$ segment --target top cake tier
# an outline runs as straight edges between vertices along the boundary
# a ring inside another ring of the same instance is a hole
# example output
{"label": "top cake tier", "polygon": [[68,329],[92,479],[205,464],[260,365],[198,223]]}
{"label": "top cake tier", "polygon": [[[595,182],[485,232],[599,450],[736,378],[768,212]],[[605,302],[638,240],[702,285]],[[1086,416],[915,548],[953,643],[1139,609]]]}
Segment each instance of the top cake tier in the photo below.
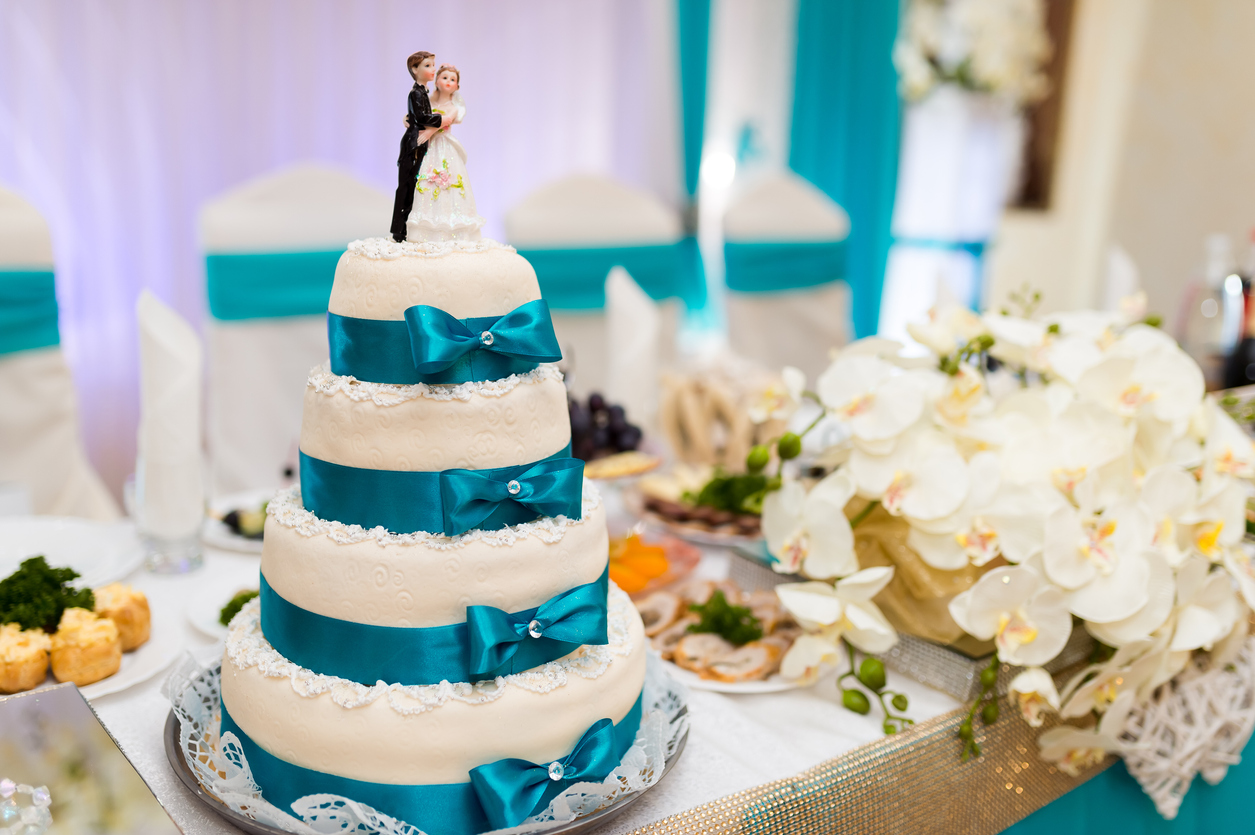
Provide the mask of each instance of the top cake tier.
{"label": "top cake tier", "polygon": [[444,243],[436,244],[396,243],[382,238],[353,242],[338,263],[328,311],[338,316],[380,320],[404,320],[406,310],[418,304],[438,308],[456,319],[501,316],[524,304],[542,298],[533,267],[512,248],[487,240],[470,243]]}

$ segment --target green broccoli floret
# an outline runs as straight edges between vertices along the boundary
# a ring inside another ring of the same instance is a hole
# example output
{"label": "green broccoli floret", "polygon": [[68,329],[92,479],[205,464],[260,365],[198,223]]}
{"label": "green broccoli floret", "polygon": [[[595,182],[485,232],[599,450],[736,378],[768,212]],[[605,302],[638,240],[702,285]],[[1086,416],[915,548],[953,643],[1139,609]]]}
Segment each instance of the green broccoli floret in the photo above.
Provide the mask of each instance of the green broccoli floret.
{"label": "green broccoli floret", "polygon": [[716,633],[733,645],[740,646],[763,637],[763,632],[760,622],[752,613],[748,607],[730,605],[722,590],[715,590],[705,604],[692,604],[689,608],[700,616],[700,621],[687,627],[689,633]]}
{"label": "green broccoli floret", "polygon": [[23,629],[41,628],[50,634],[56,631],[64,609],[75,608],[94,609],[94,595],[91,589],[75,589],[68,584],[80,576],[72,568],[51,568],[44,557],[40,555],[26,559],[15,573],[0,581],[0,624],[17,622]]}
{"label": "green broccoli floret", "polygon": [[219,620],[220,624],[224,626],[228,626],[230,622],[246,603],[259,595],[259,590],[245,590],[237,593],[231,599],[221,610]]}

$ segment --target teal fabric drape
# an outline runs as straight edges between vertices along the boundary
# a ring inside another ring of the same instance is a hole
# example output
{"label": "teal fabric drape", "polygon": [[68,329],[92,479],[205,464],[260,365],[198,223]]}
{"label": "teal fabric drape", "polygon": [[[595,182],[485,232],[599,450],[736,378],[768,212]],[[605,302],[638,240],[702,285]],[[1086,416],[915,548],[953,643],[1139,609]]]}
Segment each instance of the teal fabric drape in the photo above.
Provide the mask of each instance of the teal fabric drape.
{"label": "teal fabric drape", "polygon": [[1005,831],[1009,835],[1106,835],[1208,835],[1212,833],[1247,832],[1252,826],[1251,798],[1255,795],[1255,764],[1247,760],[1255,750],[1248,745],[1243,754],[1243,762],[1229,769],[1225,779],[1217,786],[1209,786],[1200,776],[1194,779],[1176,818],[1172,822],[1161,818],[1150,800],[1120,762]]}
{"label": "teal fabric drape", "polygon": [[603,309],[605,304],[604,284],[607,273],[615,266],[622,266],[651,298],[661,301],[670,298],[680,298],[691,311],[705,305],[706,291],[696,239],[686,238],[672,244],[544,249],[519,249],[519,254],[528,260],[535,269],[543,298],[554,311],[591,311]]}
{"label": "teal fabric drape", "polygon": [[217,320],[239,320],[325,314],[338,261],[344,249],[325,251],[272,253],[210,254],[206,256],[208,302],[211,315]]}
{"label": "teal fabric drape", "polygon": [[726,285],[730,290],[747,293],[784,291],[819,286],[844,278],[846,270],[846,241],[833,242],[726,242],[724,248]]}
{"label": "teal fabric drape", "polygon": [[59,345],[58,313],[54,273],[50,270],[0,270],[0,355],[22,351]]}
{"label": "teal fabric drape", "polygon": [[896,72],[890,59],[899,24],[899,3],[858,0],[799,0],[790,168],[819,187],[848,212],[852,224],[848,244],[848,281],[852,289],[854,330],[859,338],[877,331],[880,299],[888,250],[898,162],[900,111]]}
{"label": "teal fabric drape", "polygon": [[675,0],[677,7],[677,19],[683,159],[685,188],[690,199],[696,196],[704,135],[704,123],[706,103],[710,19],[710,0]]}

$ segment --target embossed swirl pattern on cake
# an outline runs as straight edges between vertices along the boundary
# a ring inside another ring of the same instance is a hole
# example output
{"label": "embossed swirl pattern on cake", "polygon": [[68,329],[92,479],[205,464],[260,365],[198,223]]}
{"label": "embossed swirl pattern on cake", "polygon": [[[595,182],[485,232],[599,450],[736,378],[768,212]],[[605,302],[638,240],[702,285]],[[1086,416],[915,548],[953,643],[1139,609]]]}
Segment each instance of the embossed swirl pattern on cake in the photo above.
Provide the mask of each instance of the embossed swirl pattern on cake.
{"label": "embossed swirl pattern on cake", "polygon": [[526,260],[511,249],[498,246],[480,251],[452,251],[438,258],[371,258],[350,249],[339,260],[328,306],[329,312],[343,316],[369,319],[402,320],[406,308],[421,304],[436,307],[459,319],[474,317],[503,315],[523,304],[541,297],[534,270]]}
{"label": "embossed swirl pattern on cake", "polygon": [[602,508],[585,506],[582,524],[567,529],[558,542],[547,542],[536,536],[523,537],[508,548],[496,547],[482,540],[463,536],[457,549],[432,550],[417,543],[408,546],[381,544],[372,539],[347,544],[320,537],[308,537],[273,520],[267,526],[261,569],[273,589],[286,600],[306,610],[337,619],[380,626],[423,628],[463,622],[467,605],[489,605],[510,612],[532,608],[569,589],[599,579],[608,562],[608,541]]}
{"label": "embossed swirl pattern on cake", "polygon": [[500,396],[445,400],[417,397],[384,408],[369,400],[352,398],[340,392],[325,394],[310,386],[306,392],[299,448],[309,456],[341,465],[378,470],[437,471],[455,468],[486,469],[526,464],[551,456],[565,448],[570,441],[565,389],[559,379],[549,376],[533,378],[530,385],[517,385]]}
{"label": "embossed swirl pattern on cake", "polygon": [[499,547],[509,547],[525,537],[534,536],[545,542],[554,543],[560,541],[570,527],[580,525],[590,518],[592,510],[600,506],[601,498],[594,484],[586,479],[583,486],[582,507],[582,519],[575,520],[564,517],[547,517],[519,525],[491,531],[476,529],[454,537],[424,532],[405,534],[394,534],[381,527],[370,529],[323,519],[304,509],[301,503],[299,487],[279,491],[268,506],[267,513],[274,521],[309,537],[323,535],[338,543],[345,544],[372,540],[382,545],[418,545],[437,550],[457,549],[471,542],[480,542]]}
{"label": "embossed swirl pattern on cake", "polygon": [[274,650],[262,635],[259,622],[260,603],[254,599],[231,621],[225,654],[238,669],[256,669],[267,678],[288,679],[294,692],[301,697],[312,698],[327,694],[336,705],[349,710],[370,705],[382,697],[397,714],[412,715],[437,709],[452,701],[473,705],[492,703],[503,697],[512,688],[542,694],[561,688],[573,677],[591,680],[601,677],[616,659],[630,655],[634,648],[629,627],[629,615],[636,615],[628,596],[612,584],[608,604],[608,644],[601,646],[586,645],[565,657],[528,671],[474,684],[465,682],[406,686],[381,682],[368,686],[336,677],[322,675],[298,666]]}

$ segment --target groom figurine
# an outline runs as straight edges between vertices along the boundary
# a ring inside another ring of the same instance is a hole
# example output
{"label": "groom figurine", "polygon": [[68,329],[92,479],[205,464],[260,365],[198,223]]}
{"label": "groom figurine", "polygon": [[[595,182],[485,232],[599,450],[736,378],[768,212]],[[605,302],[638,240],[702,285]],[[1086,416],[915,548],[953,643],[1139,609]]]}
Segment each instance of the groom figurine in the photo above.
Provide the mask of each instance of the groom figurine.
{"label": "groom figurine", "polygon": [[426,85],[435,78],[436,69],[434,53],[421,51],[413,54],[407,60],[407,69],[415,83],[408,96],[408,110],[406,120],[406,130],[401,140],[398,162],[398,186],[395,197],[391,231],[393,239],[398,242],[406,241],[406,224],[413,205],[417,177],[426,151],[426,143],[419,143],[418,136],[425,127],[447,127],[450,118],[432,113]]}

